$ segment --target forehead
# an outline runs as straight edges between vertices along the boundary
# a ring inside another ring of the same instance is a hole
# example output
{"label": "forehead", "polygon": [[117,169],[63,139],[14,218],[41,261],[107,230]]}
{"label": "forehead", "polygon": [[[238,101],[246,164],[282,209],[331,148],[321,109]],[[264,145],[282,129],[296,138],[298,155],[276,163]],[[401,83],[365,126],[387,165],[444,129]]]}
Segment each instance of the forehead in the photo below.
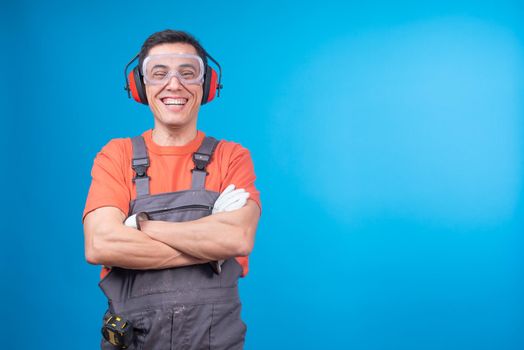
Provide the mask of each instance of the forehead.
{"label": "forehead", "polygon": [[156,45],[150,49],[148,55],[169,54],[197,54],[196,49],[192,45],[185,43],[165,43],[167,44]]}

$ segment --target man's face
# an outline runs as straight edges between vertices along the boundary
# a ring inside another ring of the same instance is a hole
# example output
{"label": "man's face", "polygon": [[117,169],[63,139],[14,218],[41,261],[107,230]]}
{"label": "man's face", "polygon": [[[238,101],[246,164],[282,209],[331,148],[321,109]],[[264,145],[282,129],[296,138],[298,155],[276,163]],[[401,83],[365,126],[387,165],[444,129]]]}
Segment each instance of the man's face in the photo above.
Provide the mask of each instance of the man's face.
{"label": "man's face", "polygon": [[[202,84],[183,84],[176,76],[172,76],[168,81],[163,84],[157,85],[146,84],[146,93],[149,105],[154,115],[157,127],[157,123],[167,127],[181,127],[188,126],[192,124],[196,125],[196,121],[202,97],[203,91]],[[155,46],[149,50],[148,56],[164,54],[192,54],[197,55],[197,51],[192,45],[184,43],[170,43]]]}

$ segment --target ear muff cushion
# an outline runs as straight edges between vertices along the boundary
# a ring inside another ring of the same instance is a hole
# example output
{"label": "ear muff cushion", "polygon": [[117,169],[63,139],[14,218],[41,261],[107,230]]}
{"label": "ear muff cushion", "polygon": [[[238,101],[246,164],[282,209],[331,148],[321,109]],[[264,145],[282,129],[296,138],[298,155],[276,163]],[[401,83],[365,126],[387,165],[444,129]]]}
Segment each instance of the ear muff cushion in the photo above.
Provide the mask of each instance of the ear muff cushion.
{"label": "ear muff cushion", "polygon": [[142,81],[138,67],[135,67],[129,74],[128,78],[129,80],[129,87],[134,100],[140,103],[148,105],[147,96],[145,92],[145,88]]}
{"label": "ear muff cushion", "polygon": [[203,86],[203,92],[201,104],[202,105],[206,104],[208,102],[208,98],[210,90],[210,83],[211,79],[208,78],[211,76],[211,71],[212,69],[208,66],[206,66],[204,81]]}
{"label": "ear muff cushion", "polygon": [[204,82],[203,87],[203,93],[201,105],[203,105],[213,100],[216,94],[217,88],[218,76],[215,70],[208,66],[206,69],[206,73]]}
{"label": "ear muff cushion", "polygon": [[215,70],[213,69],[211,69],[211,77],[210,82],[209,93],[207,98],[207,102],[209,102],[213,100],[216,94],[217,90],[218,80],[218,76]]}

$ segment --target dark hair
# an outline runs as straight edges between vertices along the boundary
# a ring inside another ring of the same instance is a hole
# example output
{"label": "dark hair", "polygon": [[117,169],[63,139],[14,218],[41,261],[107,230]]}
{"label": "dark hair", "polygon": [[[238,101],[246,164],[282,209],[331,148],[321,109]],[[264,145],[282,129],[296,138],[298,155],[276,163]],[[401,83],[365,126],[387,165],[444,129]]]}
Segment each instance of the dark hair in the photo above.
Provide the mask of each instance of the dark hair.
{"label": "dark hair", "polygon": [[172,43],[184,43],[192,45],[196,50],[198,55],[202,58],[205,67],[207,67],[207,57],[206,52],[197,39],[187,32],[168,29],[154,33],[147,38],[143,44],[140,51],[139,56],[139,63],[140,70],[142,67],[142,63],[149,53],[150,49],[155,46],[163,44]]}

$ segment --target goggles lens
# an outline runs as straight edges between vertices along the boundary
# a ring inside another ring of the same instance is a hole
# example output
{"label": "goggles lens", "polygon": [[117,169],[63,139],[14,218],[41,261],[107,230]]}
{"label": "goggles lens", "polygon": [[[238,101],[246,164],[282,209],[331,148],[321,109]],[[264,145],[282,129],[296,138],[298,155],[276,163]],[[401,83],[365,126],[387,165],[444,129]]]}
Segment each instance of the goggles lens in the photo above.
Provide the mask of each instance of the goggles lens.
{"label": "goggles lens", "polygon": [[204,70],[204,65],[202,60],[198,55],[188,54],[161,54],[157,55],[151,55],[146,58],[143,63],[142,70],[145,84],[154,85],[167,84],[174,76],[183,84],[200,84],[203,82]]}

